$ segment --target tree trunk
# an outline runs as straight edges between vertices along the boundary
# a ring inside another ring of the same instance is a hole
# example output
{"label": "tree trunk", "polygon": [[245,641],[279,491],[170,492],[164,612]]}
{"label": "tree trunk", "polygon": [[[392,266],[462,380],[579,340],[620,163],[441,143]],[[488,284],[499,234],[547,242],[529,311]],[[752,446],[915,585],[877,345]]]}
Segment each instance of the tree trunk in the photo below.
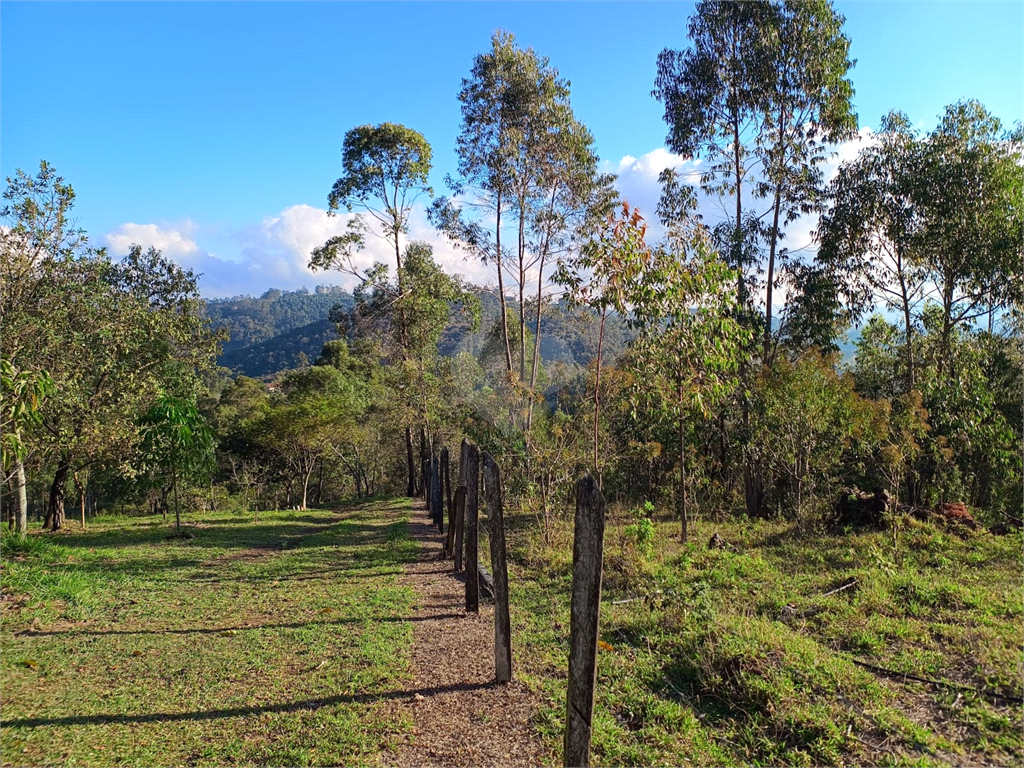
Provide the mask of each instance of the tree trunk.
{"label": "tree trunk", "polygon": [[175,528],[176,534],[180,533],[181,522],[179,501],[178,494],[177,479],[176,474],[172,474],[172,483],[175,508]]}
{"label": "tree trunk", "polygon": [[905,336],[907,363],[908,392],[914,389],[916,384],[915,363],[913,348],[913,328],[911,312],[910,298],[902,267],[902,255],[897,255],[898,270],[905,325]]}
{"label": "tree trunk", "polygon": [[601,491],[601,470],[598,464],[598,428],[600,424],[601,412],[601,356],[604,349],[604,321],[608,314],[608,308],[601,309],[601,329],[597,337],[597,371],[594,377],[594,476],[597,481],[597,489]]}
{"label": "tree trunk", "polygon": [[17,512],[15,520],[15,530],[19,536],[24,537],[27,533],[28,512],[27,485],[25,469],[22,461],[16,461],[15,468],[16,489],[18,498],[17,507]]}
{"label": "tree trunk", "polygon": [[781,189],[776,189],[771,241],[769,247],[769,260],[767,274],[766,297],[766,317],[764,333],[762,362],[766,366],[770,364],[770,355],[772,332],[772,305],[776,250],[778,237],[781,202]]}
{"label": "tree trunk", "polygon": [[525,203],[520,200],[519,230],[518,237],[519,278],[519,312],[520,382],[526,382],[525,335],[526,322],[525,315],[525,252],[524,213]]}
{"label": "tree trunk", "polygon": [[681,375],[678,380],[679,415],[678,428],[680,475],[680,479],[678,500],[681,525],[681,543],[686,544],[688,540],[688,516],[686,478],[685,435],[685,421],[683,415],[683,403],[684,389]]}
{"label": "tree trunk", "polygon": [[49,525],[52,531],[57,531],[63,526],[65,519],[65,485],[67,477],[71,470],[71,464],[70,457],[66,454],[61,454],[59,462],[51,488],[47,516],[43,526]]}
{"label": "tree trunk", "polygon": [[496,261],[498,273],[498,288],[501,313],[501,323],[507,372],[511,374],[513,370],[513,366],[510,343],[503,277],[501,246],[501,195],[500,190],[497,195],[496,206]]}
{"label": "tree trunk", "polygon": [[302,494],[302,499],[300,509],[305,511],[307,508],[308,486],[309,479],[312,473],[312,465],[303,475]]}
{"label": "tree trunk", "polygon": [[80,480],[77,472],[72,473],[74,485],[79,496],[80,516],[81,526],[83,530],[86,528],[86,504],[85,487]]}

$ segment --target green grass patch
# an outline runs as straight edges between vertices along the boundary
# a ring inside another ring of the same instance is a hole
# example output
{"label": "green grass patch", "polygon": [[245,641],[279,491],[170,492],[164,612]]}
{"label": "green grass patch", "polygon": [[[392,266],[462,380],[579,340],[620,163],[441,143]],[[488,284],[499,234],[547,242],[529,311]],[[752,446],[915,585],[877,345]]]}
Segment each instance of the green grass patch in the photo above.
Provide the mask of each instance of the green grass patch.
{"label": "green grass patch", "polygon": [[3,717],[0,741],[4,764],[161,765],[377,765],[381,751],[411,727],[389,703],[408,686],[412,592],[397,579],[417,549],[408,536],[408,501],[391,501],[338,511],[314,510],[261,513],[259,522],[228,514],[210,515],[190,529],[195,539],[167,539],[170,529],[157,518],[103,518],[85,530],[1,540]]}
{"label": "green grass patch", "polygon": [[[631,516],[612,513],[608,521],[592,758],[595,765],[858,765],[942,765],[982,762],[1019,765],[1024,759],[1021,706],[977,691],[1021,697],[1024,674],[1021,536],[955,535],[931,525],[910,523],[894,541],[889,532],[828,531],[769,521],[696,524],[689,544],[680,547],[677,522],[659,522],[650,554],[636,551]],[[562,754],[571,580],[571,520],[558,520],[546,547],[525,512],[510,525],[512,610],[518,669],[547,702],[536,723],[554,756]],[[949,684],[933,686],[878,673],[857,665],[857,661]],[[732,548],[708,550],[708,540],[716,530]],[[855,578],[854,587],[825,595]]]}

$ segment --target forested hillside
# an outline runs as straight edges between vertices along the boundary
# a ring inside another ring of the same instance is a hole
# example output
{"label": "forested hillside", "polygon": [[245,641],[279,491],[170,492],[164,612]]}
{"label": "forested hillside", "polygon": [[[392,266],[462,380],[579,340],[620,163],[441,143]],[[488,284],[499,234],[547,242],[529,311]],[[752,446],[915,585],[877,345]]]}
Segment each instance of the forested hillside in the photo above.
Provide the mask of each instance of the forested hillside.
{"label": "forested hillside", "polygon": [[[259,298],[243,297],[206,301],[206,313],[215,327],[231,334],[217,362],[235,373],[253,377],[266,377],[278,372],[306,366],[318,357],[325,343],[338,338],[337,323],[330,321],[332,310],[342,321],[354,303],[351,295],[341,289],[319,286],[316,293],[269,291]],[[575,310],[562,303],[552,305],[543,316],[540,355],[543,362],[558,362],[572,366],[585,366],[594,358],[598,341],[598,324],[592,312]],[[460,352],[487,357],[499,317],[499,302],[493,291],[475,288],[472,293],[480,303],[481,313],[479,326],[474,330],[467,322],[455,320],[445,330],[437,346],[441,355],[452,356]],[[612,316],[606,325],[605,353],[613,360],[623,350],[630,333],[621,317]],[[299,326],[290,324],[310,317],[319,318]]]}
{"label": "forested hillside", "polygon": [[223,346],[223,353],[227,353],[274,338],[283,332],[324,320],[335,305],[350,307],[352,303],[352,294],[336,286],[319,285],[313,292],[302,289],[294,291],[269,290],[257,298],[250,296],[240,296],[224,299],[205,300],[205,313],[214,328],[224,328],[231,337]]}

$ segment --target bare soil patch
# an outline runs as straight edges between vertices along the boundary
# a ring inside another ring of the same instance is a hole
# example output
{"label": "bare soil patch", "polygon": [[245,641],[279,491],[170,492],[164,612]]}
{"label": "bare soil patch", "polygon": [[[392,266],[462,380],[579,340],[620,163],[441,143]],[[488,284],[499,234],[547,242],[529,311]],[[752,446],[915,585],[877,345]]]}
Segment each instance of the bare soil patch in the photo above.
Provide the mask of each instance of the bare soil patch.
{"label": "bare soil patch", "polygon": [[552,759],[529,722],[540,705],[535,694],[514,678],[510,684],[494,684],[494,630],[493,607],[482,600],[480,614],[466,614],[464,577],[453,573],[451,560],[438,560],[445,539],[430,522],[424,505],[416,504],[410,525],[413,537],[421,546],[418,562],[407,565],[404,583],[415,591],[416,603],[410,617],[414,628],[412,667],[417,693],[402,702],[411,717],[414,727],[407,743],[399,745],[384,761],[397,766],[516,766],[539,765]]}

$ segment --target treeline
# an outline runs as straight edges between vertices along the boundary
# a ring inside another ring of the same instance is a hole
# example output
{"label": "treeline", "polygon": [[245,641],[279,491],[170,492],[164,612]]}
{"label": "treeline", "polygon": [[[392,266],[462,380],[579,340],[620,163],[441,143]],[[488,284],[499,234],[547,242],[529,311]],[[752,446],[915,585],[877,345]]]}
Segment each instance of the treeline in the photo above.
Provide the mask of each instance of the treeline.
{"label": "treeline", "polygon": [[[358,287],[329,317],[338,337],[274,386],[212,373],[214,335],[194,305],[194,277],[175,271],[177,294],[148,304],[154,360],[127,399],[111,399],[122,439],[85,429],[80,442],[54,439],[50,425],[69,396],[91,417],[100,416],[79,376],[126,397],[107,358],[81,361],[60,374],[74,357],[38,356],[30,343],[5,348],[5,424],[17,424],[16,465],[53,489],[80,467],[104,468],[107,498],[146,498],[158,510],[180,489],[197,505],[221,505],[227,494],[244,508],[331,502],[343,494],[416,493],[422,452],[468,436],[501,461],[507,493],[545,522],[562,508],[578,475],[593,472],[608,497],[671,505],[684,537],[695,513],[823,518],[851,491],[883,492],[913,508],[960,500],[990,519],[1019,518],[1022,477],[1022,216],[1021,129],[1006,130],[977,101],[954,103],[931,133],[917,133],[897,111],[828,184],[821,169],[835,145],[856,133],[844,22],[828,2],[699,3],[690,22],[690,48],[660,53],[654,95],[664,104],[670,150],[705,161],[700,187],[727,215],[712,226],[699,215],[697,190],[671,169],[661,174],[662,195],[656,211],[639,211],[617,197],[610,176],[601,173],[592,135],[573,113],[568,85],[548,60],[501,32],[474,61],[458,95],[463,116],[450,192],[427,205],[431,221],[458,249],[491,267],[497,291],[485,293],[440,269],[428,244],[405,240],[413,204],[430,198],[431,147],[416,130],[388,123],[349,130],[342,146],[343,173],[328,195],[329,207],[353,213],[348,230],[312,252],[310,266],[354,274]],[[8,190],[5,270],[38,224],[18,191],[32,180],[19,176]],[[394,263],[360,270],[353,259],[372,227],[393,245]],[[788,250],[787,232],[802,215],[819,215],[816,255]],[[4,316],[44,318],[49,311],[4,293]],[[171,267],[152,253],[132,277],[149,285]],[[861,330],[851,366],[836,356],[841,338],[855,324]],[[75,258],[40,260],[57,274],[98,256],[79,247]],[[24,284],[44,296],[50,275],[29,259]],[[104,343],[110,330],[100,324],[82,347]],[[69,341],[54,331],[54,349]]]}

